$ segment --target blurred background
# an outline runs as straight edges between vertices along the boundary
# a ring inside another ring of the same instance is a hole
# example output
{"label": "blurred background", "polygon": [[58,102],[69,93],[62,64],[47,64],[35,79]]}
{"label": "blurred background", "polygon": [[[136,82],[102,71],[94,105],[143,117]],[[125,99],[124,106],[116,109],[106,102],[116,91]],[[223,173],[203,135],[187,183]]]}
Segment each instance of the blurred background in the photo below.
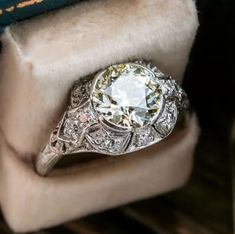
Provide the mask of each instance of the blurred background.
{"label": "blurred background", "polygon": [[[108,234],[124,234],[128,233],[145,234],[151,233],[168,234],[233,234],[233,201],[235,194],[233,193],[235,174],[234,164],[235,160],[235,99],[235,52],[233,44],[235,43],[235,0],[202,0],[197,2],[200,26],[185,76],[184,86],[197,113],[202,131],[195,153],[195,163],[191,178],[185,187],[176,191],[160,196],[128,205],[67,223],[58,227],[38,232],[34,234],[68,234],[72,233],[91,234],[97,233]],[[0,234],[12,233],[1,217],[0,226]]]}

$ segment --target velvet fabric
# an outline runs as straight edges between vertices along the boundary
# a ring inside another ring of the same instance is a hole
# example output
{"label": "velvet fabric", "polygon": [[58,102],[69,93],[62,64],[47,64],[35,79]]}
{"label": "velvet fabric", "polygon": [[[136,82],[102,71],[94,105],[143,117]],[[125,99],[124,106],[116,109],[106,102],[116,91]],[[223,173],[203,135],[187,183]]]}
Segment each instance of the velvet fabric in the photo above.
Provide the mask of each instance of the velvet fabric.
{"label": "velvet fabric", "polygon": [[66,108],[70,88],[74,81],[105,67],[113,63],[129,61],[140,59],[150,60],[160,68],[164,73],[172,75],[177,81],[181,82],[198,25],[197,14],[194,3],[190,0],[100,0],[96,1],[83,1],[73,6],[37,17],[8,27],[2,37],[3,46],[0,61],[0,127],[2,134],[1,138],[0,159],[0,200],[2,209],[8,223],[14,230],[23,232],[51,226],[68,220],[155,195],[177,188],[183,185],[189,176],[192,163],[193,150],[197,140],[198,130],[195,116],[188,120],[184,128],[178,130],[168,139],[146,150],[125,156],[115,158],[109,157],[88,162],[83,165],[56,171],[47,178],[42,178],[34,173],[31,163],[43,145],[47,142],[50,132],[55,126]]}

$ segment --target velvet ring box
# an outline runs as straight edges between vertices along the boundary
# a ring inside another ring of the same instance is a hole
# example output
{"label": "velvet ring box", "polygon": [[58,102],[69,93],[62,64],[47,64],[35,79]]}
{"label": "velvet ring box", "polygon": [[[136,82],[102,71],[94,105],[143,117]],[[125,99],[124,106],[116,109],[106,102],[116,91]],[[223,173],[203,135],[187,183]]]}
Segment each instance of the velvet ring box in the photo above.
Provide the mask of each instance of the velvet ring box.
{"label": "velvet ring box", "polygon": [[173,76],[177,81],[181,82],[198,25],[197,15],[194,3],[190,0],[103,0],[104,1],[84,1],[72,6],[25,21],[18,23],[7,28],[1,38],[3,44],[0,62],[0,107],[1,111],[0,118],[1,138],[0,154],[0,199],[2,211],[8,223],[14,231],[23,232],[30,231],[59,224],[68,220],[152,196],[178,188],[186,182],[191,171],[193,150],[197,140],[198,129],[195,117],[190,118],[183,129],[174,131],[172,135],[161,143],[147,149],[129,155],[117,157],[106,157],[63,169],[56,170],[48,177],[44,178],[36,175],[32,167],[32,163],[35,156],[48,139],[50,131],[54,128],[66,107],[69,91],[74,81],[114,63],[139,59],[151,60],[155,64],[165,73]]}

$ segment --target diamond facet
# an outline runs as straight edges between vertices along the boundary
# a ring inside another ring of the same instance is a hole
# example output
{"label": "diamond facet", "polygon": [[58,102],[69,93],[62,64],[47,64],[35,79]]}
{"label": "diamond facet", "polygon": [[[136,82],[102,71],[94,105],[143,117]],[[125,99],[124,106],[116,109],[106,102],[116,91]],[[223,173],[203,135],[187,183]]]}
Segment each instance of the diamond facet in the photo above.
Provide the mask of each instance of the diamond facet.
{"label": "diamond facet", "polygon": [[118,126],[132,128],[139,128],[151,123],[153,119],[155,119],[159,112],[162,104],[162,88],[157,77],[155,75],[151,70],[138,64],[132,63],[122,64],[112,65],[98,75],[91,97],[94,109],[108,121]]}

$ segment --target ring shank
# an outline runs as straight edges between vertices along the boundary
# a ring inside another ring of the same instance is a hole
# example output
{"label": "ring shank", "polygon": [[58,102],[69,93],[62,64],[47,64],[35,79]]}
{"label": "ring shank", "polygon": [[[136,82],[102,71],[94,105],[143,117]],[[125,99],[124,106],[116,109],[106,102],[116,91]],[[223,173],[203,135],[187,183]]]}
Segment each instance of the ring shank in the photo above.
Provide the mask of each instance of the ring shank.
{"label": "ring shank", "polygon": [[49,145],[45,145],[47,146],[41,151],[36,159],[35,168],[37,173],[42,176],[46,176],[51,170],[55,164],[59,161],[62,156],[63,155],[60,155],[51,150],[50,146]]}

